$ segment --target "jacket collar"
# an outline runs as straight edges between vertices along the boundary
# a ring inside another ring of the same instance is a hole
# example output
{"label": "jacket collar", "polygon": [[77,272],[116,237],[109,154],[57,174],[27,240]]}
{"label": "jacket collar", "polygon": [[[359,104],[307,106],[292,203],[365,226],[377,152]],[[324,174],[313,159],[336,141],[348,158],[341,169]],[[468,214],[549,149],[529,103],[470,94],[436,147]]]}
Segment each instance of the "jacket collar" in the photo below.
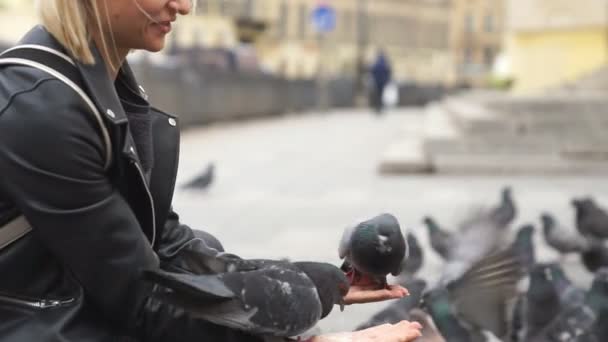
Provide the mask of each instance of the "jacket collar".
{"label": "jacket collar", "polygon": [[[127,122],[128,120],[115,89],[113,80],[108,77],[108,70],[99,50],[95,44],[91,44],[93,56],[96,62],[90,65],[74,60],[83,80],[83,84],[92,100],[108,122],[115,124],[122,124]],[[37,44],[47,46],[69,55],[65,49],[43,26],[39,25],[28,32],[21,40],[19,44]],[[128,82],[134,85],[134,89],[143,89],[136,84],[132,71],[126,61],[121,67],[124,76]]]}

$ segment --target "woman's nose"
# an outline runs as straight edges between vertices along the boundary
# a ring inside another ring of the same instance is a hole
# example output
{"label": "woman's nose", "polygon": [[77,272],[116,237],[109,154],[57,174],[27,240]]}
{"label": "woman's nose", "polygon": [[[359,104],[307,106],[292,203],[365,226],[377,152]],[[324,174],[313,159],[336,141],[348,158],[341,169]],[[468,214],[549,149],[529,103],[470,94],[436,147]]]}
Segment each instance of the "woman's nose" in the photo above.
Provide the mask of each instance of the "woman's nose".
{"label": "woman's nose", "polygon": [[182,15],[186,15],[187,14],[191,11],[192,7],[192,0],[170,0],[168,4],[169,7],[176,12]]}

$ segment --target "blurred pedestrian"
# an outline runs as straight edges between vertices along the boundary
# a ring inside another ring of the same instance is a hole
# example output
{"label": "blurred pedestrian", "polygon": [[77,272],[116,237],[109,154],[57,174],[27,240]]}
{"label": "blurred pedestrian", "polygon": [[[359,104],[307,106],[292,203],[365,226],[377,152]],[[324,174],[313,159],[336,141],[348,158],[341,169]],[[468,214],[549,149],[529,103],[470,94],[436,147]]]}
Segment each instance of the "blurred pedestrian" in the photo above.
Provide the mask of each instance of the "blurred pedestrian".
{"label": "blurred pedestrian", "polygon": [[[189,13],[192,5],[189,0],[36,0],[43,24],[30,30],[17,46],[0,57],[0,252],[0,341],[101,341],[240,341],[263,341],[260,337],[198,319],[158,297],[166,292],[142,280],[142,270],[159,268],[195,274],[197,242],[214,239],[196,233],[181,222],[171,205],[177,170],[179,135],[176,117],[152,108],[125,60],[129,51],[137,49],[155,52],[161,50],[177,16]],[[374,328],[366,333],[344,333],[347,339],[361,341],[408,342],[418,336],[420,327],[415,323],[404,323]],[[344,298],[352,304],[396,298],[394,293],[355,288]],[[331,336],[313,337],[314,342],[331,341]],[[209,241],[210,245],[219,245],[219,241]]]}
{"label": "blurred pedestrian", "polygon": [[384,94],[386,87],[389,83],[391,81],[392,73],[391,67],[388,58],[383,50],[379,50],[375,60],[370,68],[370,72],[372,80],[372,86],[370,92],[370,101],[371,105],[377,113],[381,113],[384,108]]}

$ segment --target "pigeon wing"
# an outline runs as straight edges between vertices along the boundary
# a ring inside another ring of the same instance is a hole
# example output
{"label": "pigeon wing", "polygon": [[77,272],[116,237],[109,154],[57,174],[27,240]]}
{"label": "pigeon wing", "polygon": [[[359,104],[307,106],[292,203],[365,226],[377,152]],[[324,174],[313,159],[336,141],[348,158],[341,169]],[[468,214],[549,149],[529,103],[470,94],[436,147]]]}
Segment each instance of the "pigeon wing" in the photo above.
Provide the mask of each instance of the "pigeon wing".
{"label": "pigeon wing", "polygon": [[195,275],[169,272],[158,269],[144,271],[143,276],[146,281],[160,285],[171,290],[179,296],[187,298],[197,299],[201,301],[221,301],[235,298],[235,294],[230,290],[219,276],[215,275]]}
{"label": "pigeon wing", "polygon": [[511,250],[507,250],[489,256],[476,263],[458,279],[448,285],[450,297],[460,317],[476,326],[489,331],[499,337],[503,337],[507,334],[509,325],[507,311],[508,304],[517,297],[517,284],[525,273],[525,269],[519,260],[515,252]]}

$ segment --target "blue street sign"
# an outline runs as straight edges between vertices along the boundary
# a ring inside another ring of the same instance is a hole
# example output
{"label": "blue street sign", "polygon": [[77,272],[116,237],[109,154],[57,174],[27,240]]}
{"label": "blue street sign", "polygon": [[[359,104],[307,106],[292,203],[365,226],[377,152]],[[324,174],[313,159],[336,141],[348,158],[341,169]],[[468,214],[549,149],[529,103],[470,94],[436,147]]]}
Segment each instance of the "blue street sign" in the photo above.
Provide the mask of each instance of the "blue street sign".
{"label": "blue street sign", "polygon": [[312,23],[316,31],[323,33],[333,31],[336,25],[336,12],[334,8],[326,4],[321,4],[313,9],[311,17]]}

